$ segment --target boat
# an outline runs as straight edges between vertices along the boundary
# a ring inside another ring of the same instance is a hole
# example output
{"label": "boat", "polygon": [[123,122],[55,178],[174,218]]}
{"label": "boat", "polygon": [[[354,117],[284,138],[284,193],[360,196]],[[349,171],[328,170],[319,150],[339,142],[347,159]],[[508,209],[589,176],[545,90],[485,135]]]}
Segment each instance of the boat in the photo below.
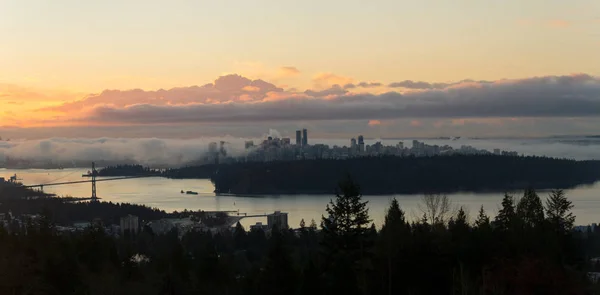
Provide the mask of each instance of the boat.
{"label": "boat", "polygon": [[193,195],[198,195],[198,193],[193,191],[186,191],[186,194]]}
{"label": "boat", "polygon": [[181,190],[181,194],[184,194],[184,192],[185,191]]}

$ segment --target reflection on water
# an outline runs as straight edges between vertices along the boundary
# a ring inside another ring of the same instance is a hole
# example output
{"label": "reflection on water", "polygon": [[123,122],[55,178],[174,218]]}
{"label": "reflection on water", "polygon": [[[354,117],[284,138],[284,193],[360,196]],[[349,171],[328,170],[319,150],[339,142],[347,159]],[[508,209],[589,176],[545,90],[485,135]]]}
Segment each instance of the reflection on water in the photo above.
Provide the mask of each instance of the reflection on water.
{"label": "reflection on water", "polygon": [[[319,224],[326,205],[333,195],[303,195],[252,197],[215,196],[213,192],[214,187],[209,180],[188,179],[138,178],[97,183],[97,195],[104,201],[123,202],[143,204],[169,211],[186,209],[191,210],[238,210],[243,213],[262,214],[279,210],[289,213],[289,226],[297,227],[302,218],[309,224],[312,218]],[[565,192],[575,205],[574,213],[577,217],[577,224],[586,224],[600,221],[597,215],[600,211],[600,181],[594,185],[584,186]],[[42,170],[12,170],[0,169],[0,177],[6,178],[16,173],[25,185],[50,183],[58,181],[63,182],[82,180],[81,175],[88,171],[84,169]],[[363,196],[369,202],[370,216],[379,227],[392,197],[396,197],[410,219],[423,215],[418,211],[419,195],[392,195],[388,196]],[[498,210],[503,194],[499,193],[489,194],[457,193],[449,195],[454,204],[462,206],[469,212],[471,217],[475,217],[482,204],[489,215],[494,216]],[[91,183],[56,186],[46,186],[44,191],[62,196],[87,197],[91,196]],[[242,219],[242,224],[247,227],[258,221],[267,222],[258,218]],[[180,194],[181,190],[198,192],[199,195]],[[540,192],[540,196],[545,198],[548,192]]]}

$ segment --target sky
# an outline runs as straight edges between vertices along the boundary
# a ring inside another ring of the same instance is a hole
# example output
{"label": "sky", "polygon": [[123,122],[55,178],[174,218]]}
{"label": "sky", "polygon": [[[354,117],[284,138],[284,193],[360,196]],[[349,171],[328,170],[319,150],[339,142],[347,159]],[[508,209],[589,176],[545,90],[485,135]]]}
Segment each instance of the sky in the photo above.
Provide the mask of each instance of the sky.
{"label": "sky", "polygon": [[145,137],[258,136],[274,128],[289,136],[298,128],[309,128],[316,137],[346,137],[360,133],[375,137],[458,136],[539,136],[571,134],[600,134],[600,2],[596,0],[503,0],[475,1],[471,0],[289,1],[158,1],[0,0],[0,136],[16,138],[71,137]]}

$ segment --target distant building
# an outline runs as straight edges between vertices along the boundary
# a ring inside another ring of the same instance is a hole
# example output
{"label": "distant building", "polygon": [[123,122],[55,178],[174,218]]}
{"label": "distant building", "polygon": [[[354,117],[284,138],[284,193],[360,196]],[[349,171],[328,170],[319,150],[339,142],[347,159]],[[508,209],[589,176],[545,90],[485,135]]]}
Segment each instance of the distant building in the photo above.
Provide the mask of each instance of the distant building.
{"label": "distant building", "polygon": [[208,146],[208,149],[209,153],[216,154],[217,152],[217,143],[215,142],[210,142]]}
{"label": "distant building", "polygon": [[269,229],[272,229],[276,224],[280,229],[284,229],[288,228],[288,214],[284,212],[278,211],[276,211],[272,214],[267,215],[267,225]]}
{"label": "distant building", "polygon": [[302,132],[302,146],[307,146],[308,144],[308,140],[307,129],[303,129]]}
{"label": "distant building", "polygon": [[246,141],[245,144],[245,148],[246,150],[251,148],[254,147],[254,142],[252,141]]}
{"label": "distant building", "polygon": [[352,150],[356,150],[357,148],[357,142],[355,138],[352,138],[351,141],[351,148]]}
{"label": "distant building", "polygon": [[500,149],[497,148],[493,150],[494,155],[500,155],[501,153]]}
{"label": "distant building", "polygon": [[418,150],[420,145],[419,142],[420,141],[414,140],[412,142],[412,148],[416,150]]}
{"label": "distant building", "polygon": [[250,225],[250,231],[257,230],[265,230],[268,228],[261,222],[256,222],[256,224],[254,225]]}
{"label": "distant building", "polygon": [[359,135],[358,138],[358,143],[359,145],[362,144],[364,145],[364,139],[363,135]]}
{"label": "distant building", "polygon": [[126,232],[127,231],[131,233],[137,234],[137,233],[139,229],[138,217],[133,215],[128,215],[120,218],[120,226],[121,232],[122,234]]}
{"label": "distant building", "polygon": [[282,138],[282,141],[284,145],[290,145],[291,143],[291,142],[290,138]]}
{"label": "distant building", "polygon": [[299,146],[302,144],[302,135],[301,130],[297,130],[296,133],[296,145]]}

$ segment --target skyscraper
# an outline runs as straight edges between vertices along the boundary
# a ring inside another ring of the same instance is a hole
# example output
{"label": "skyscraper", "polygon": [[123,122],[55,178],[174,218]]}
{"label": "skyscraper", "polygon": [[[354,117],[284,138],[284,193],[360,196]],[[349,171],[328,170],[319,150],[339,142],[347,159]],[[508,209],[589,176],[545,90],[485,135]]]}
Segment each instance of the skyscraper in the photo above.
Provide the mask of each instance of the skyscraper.
{"label": "skyscraper", "polygon": [[302,146],[304,146],[308,145],[308,142],[307,129],[303,129],[302,132]]}
{"label": "skyscraper", "polygon": [[297,130],[296,133],[296,145],[299,146],[301,145],[302,141],[302,137],[301,130]]}
{"label": "skyscraper", "polygon": [[361,135],[359,135],[358,138],[358,144],[364,144],[364,137]]}

